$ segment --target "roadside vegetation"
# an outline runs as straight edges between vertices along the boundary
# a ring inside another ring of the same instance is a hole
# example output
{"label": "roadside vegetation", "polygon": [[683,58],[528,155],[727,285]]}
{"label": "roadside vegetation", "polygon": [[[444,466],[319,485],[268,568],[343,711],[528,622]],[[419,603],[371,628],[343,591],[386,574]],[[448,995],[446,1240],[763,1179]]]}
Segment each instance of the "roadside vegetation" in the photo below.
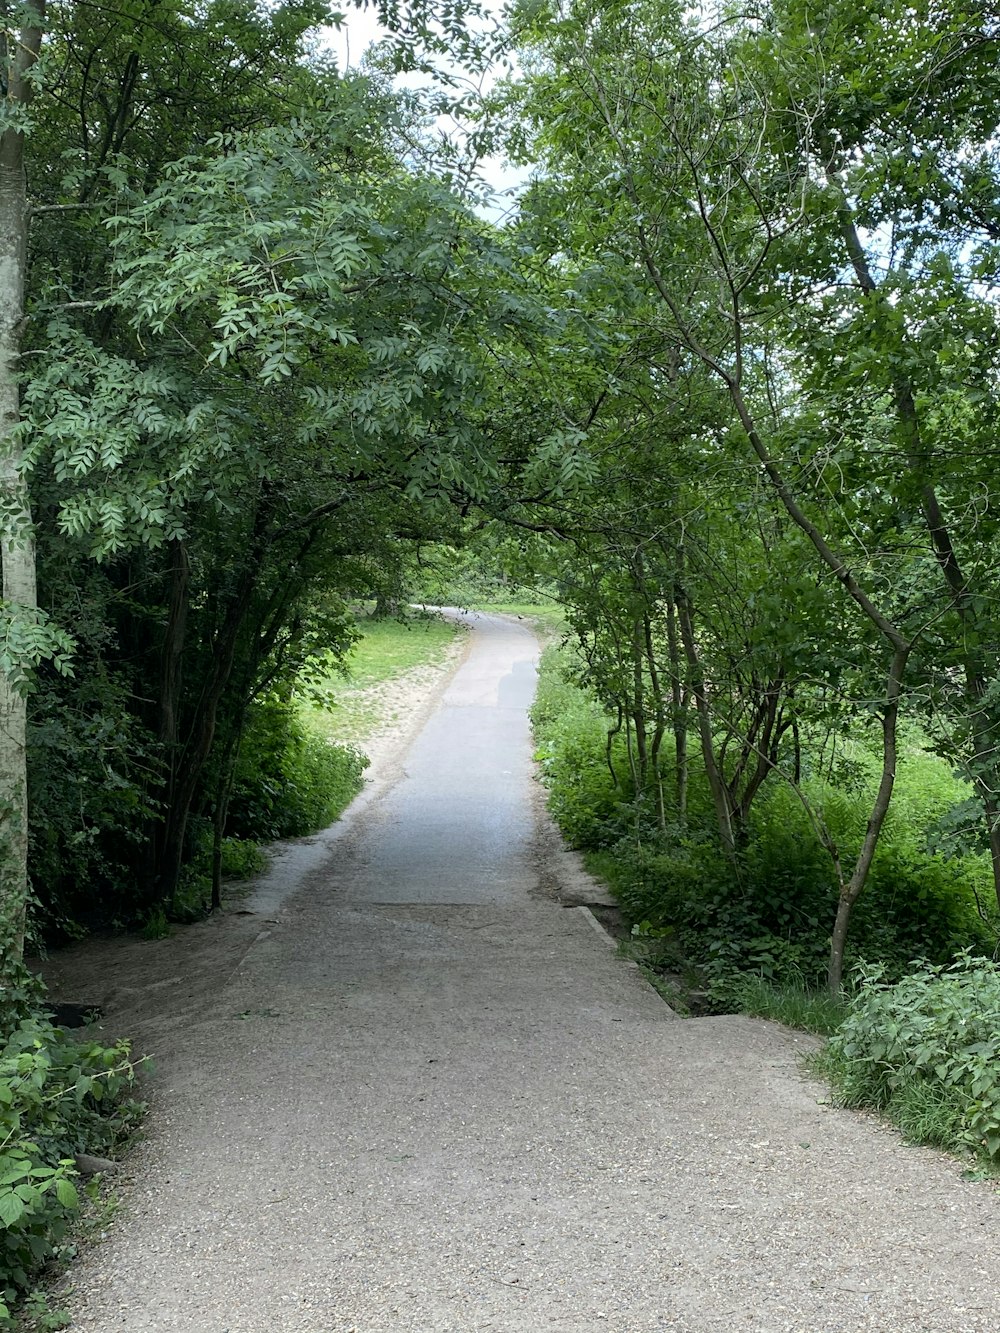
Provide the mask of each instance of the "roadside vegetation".
{"label": "roadside vegetation", "polygon": [[[17,993],[28,946],[106,927],[160,932],[222,904],[224,875],[254,870],[259,842],[326,823],[362,781],[366,692],[339,677],[356,641],[359,602],[389,613],[414,601],[517,609],[522,586],[545,590],[574,647],[544,679],[535,720],[556,818],[614,888],[660,983],[713,1010],[827,990],[829,1005],[915,1004],[948,988],[953,1012],[988,995],[1000,900],[1000,536],[995,437],[1000,408],[1000,77],[995,13],[984,1],[723,5],[708,26],[701,6],[650,0],[531,0],[485,14],[470,0],[370,4],[392,31],[361,69],[340,70],[316,38],[334,16],[323,0],[234,5],[227,0],[37,0],[0,6],[0,162],[0,564],[0,987]],[[917,1065],[934,1095],[988,1102],[992,1085],[973,1048]],[[531,176],[499,223],[478,165],[499,150]],[[49,1176],[11,1177],[0,1199],[69,1198],[59,1167]],[[990,1119],[961,1112],[959,1134],[992,1153]],[[444,61],[448,74],[400,93],[394,74]],[[400,667],[445,631],[410,621]],[[898,1104],[859,1076],[842,1095]],[[831,1027],[830,1011],[801,1004],[802,1022]],[[451,139],[432,128],[454,118],[475,130]],[[63,1040],[39,1028],[37,1060]],[[867,1061],[859,1036],[840,1064]]]}
{"label": "roadside vegetation", "polygon": [[843,990],[832,995],[825,983],[839,886],[814,821],[821,819],[847,853],[863,838],[871,786],[877,782],[877,759],[860,738],[842,742],[834,773],[818,763],[808,735],[801,738],[802,792],[809,810],[787,784],[774,783],[756,801],[735,859],[721,854],[707,778],[697,754],[688,763],[685,810],[676,804],[676,751],[672,739],[662,747],[657,776],[638,786],[634,743],[580,681],[585,665],[578,646],[551,646],[545,655],[533,717],[538,757],[552,812],[568,841],[584,852],[589,869],[611,886],[631,931],[630,951],[659,990],[684,1013],[747,1012],[831,1037],[820,1065],[842,1103],[887,1113],[908,1136],[1000,1162],[1000,1133],[994,1124],[1000,1093],[995,1033],[1000,1011],[1000,971],[994,962],[998,935],[989,854],[984,848],[945,856],[938,848],[951,815],[969,799],[968,786],[912,731],[901,758],[892,817],[885,826],[864,897],[853,918]]}
{"label": "roadside vegetation", "polygon": [[[126,1042],[109,1047],[55,1025],[48,1015],[38,983],[23,968],[0,993],[0,1150],[0,1328],[14,1328],[12,1312],[44,1265],[69,1257],[72,1252],[72,1230],[84,1195],[94,1195],[94,1186],[81,1178],[79,1155],[94,1157],[93,1167],[124,1143],[141,1118],[144,1108],[136,1095],[136,1069]],[[42,1329],[63,1327],[39,1295],[34,1303]]]}

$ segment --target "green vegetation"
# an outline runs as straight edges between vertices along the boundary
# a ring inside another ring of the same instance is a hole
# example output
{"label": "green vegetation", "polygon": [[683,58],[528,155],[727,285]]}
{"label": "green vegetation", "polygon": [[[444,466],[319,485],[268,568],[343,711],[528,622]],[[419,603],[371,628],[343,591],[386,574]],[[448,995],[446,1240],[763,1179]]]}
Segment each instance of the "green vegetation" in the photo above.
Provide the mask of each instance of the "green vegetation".
{"label": "green vegetation", "polygon": [[886,984],[877,968],[863,976],[850,1011],[825,1048],[819,1065],[831,1080],[841,1105],[872,1109],[889,1117],[910,1140],[973,1153],[1000,1168],[1000,967],[992,962],[965,956],[946,967],[921,966],[895,984]]}
{"label": "green vegetation", "polygon": [[0,1018],[5,1036],[0,1047],[0,1246],[0,1327],[13,1327],[10,1308],[29,1290],[40,1268],[66,1251],[68,1231],[82,1203],[74,1159],[80,1153],[106,1155],[125,1139],[143,1110],[134,1097],[135,1070],[125,1043],[110,1047],[75,1038],[45,1018],[37,986],[23,974],[4,990]]}
{"label": "green vegetation", "polygon": [[227,830],[240,839],[268,841],[311,833],[329,825],[344,810],[362,786],[366,758],[356,747],[329,742],[306,731],[293,705],[271,702],[254,709],[245,733],[232,780]]}
{"label": "green vegetation", "polygon": [[733,1006],[741,1012],[827,1037],[837,1031],[849,1009],[844,998],[831,996],[828,991],[811,990],[793,983],[775,984],[758,975],[744,973],[731,984],[730,995]]}
{"label": "green vegetation", "polygon": [[[724,856],[714,835],[711,801],[704,772],[692,762],[684,824],[667,795],[663,830],[654,803],[637,791],[624,737],[597,703],[571,681],[579,660],[565,648],[546,652],[533,716],[538,754],[553,814],[570,843],[588,853],[589,866],[611,885],[628,919],[668,968],[690,974],[694,988],[706,990],[716,1008],[732,1007],[744,976],[815,990],[824,979],[837,887],[830,859],[800,800],[787,785],[772,785],[756,802],[736,860]],[[872,868],[868,891],[855,916],[847,962],[878,962],[893,979],[905,974],[915,957],[945,964],[966,947],[990,954],[996,943],[996,918],[981,915],[983,901],[990,904],[990,865],[985,852],[946,859],[927,848],[939,821],[968,795],[966,785],[951,776],[942,760],[917,749],[915,739],[900,767],[895,803]],[[810,807],[843,847],[863,838],[867,788],[873,781],[871,756],[856,742],[840,752],[838,785],[820,773],[801,782]]]}
{"label": "green vegetation", "polygon": [[366,614],[357,620],[359,636],[346,663],[320,670],[313,695],[299,699],[298,714],[309,733],[327,740],[360,744],[376,725],[391,715],[391,690],[388,699],[375,688],[412,669],[438,663],[457,635],[464,632],[459,626],[435,614],[418,612],[378,619]]}

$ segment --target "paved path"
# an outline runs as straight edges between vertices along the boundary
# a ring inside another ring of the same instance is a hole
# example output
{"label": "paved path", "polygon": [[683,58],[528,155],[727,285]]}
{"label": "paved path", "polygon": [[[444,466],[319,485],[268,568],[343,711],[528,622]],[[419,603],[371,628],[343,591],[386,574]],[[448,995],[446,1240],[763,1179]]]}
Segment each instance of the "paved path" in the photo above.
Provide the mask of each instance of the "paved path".
{"label": "paved path", "polygon": [[[482,617],[470,653],[403,761],[404,773],[365,807],[260,935],[260,918],[233,919],[149,948],[146,985],[119,986],[113,1021],[134,1024],[159,1057],[149,1141],[133,1156],[126,1208],[74,1272],[76,1328],[91,1333],[376,1333],[474,1333],[551,1333],[744,1330],[809,1333],[974,1333],[997,1328],[1000,1202],[988,1186],[961,1182],[958,1167],[927,1151],[905,1148],[887,1129],[819,1103],[823,1092],[798,1074],[797,1055],[807,1040],[744,1018],[679,1021],[616,953],[584,910],[560,907],[543,888],[553,873],[536,825],[526,717],[537,645],[521,625]],[[197,986],[168,975],[172,948],[205,958]]]}

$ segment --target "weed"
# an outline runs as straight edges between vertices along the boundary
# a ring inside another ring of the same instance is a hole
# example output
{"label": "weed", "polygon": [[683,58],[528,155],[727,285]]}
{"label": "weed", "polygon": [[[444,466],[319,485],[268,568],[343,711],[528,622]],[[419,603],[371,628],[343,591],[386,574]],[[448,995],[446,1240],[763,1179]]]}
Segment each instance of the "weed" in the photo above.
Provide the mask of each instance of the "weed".
{"label": "weed", "polygon": [[20,1328],[30,1329],[32,1333],[56,1333],[71,1326],[73,1320],[67,1310],[61,1309],[53,1309],[46,1294],[40,1290],[34,1290],[27,1296],[20,1310]]}
{"label": "weed", "polygon": [[848,1005],[845,1000],[833,997],[827,990],[811,990],[799,985],[789,983],[778,985],[756,976],[743,975],[732,983],[730,994],[732,1007],[744,1013],[778,1022],[790,1027],[812,1032],[822,1036],[830,1036],[836,1031],[848,1012]]}
{"label": "weed", "polygon": [[156,940],[168,937],[172,932],[172,928],[163,907],[158,907],[152,911],[146,919],[142,927],[141,933],[143,937],[149,940]]}
{"label": "weed", "polygon": [[876,968],[863,975],[850,1011],[827,1046],[819,1064],[833,1084],[838,1101],[845,1106],[866,1107],[885,1114],[912,1140],[975,1154],[1000,1167],[1000,966],[965,955],[948,967],[915,966],[911,975],[889,986]]}
{"label": "weed", "polygon": [[12,1304],[27,1297],[36,1328],[59,1328],[59,1312],[49,1310],[42,1297],[28,1295],[37,1272],[46,1262],[66,1256],[69,1249],[68,1233],[81,1205],[73,1159],[81,1152],[100,1153],[122,1141],[144,1109],[132,1098],[135,1070],[125,1043],[106,1048],[95,1042],[78,1042],[39,1014],[22,1016],[15,1011],[0,1051],[0,1267],[0,1327],[10,1327]]}

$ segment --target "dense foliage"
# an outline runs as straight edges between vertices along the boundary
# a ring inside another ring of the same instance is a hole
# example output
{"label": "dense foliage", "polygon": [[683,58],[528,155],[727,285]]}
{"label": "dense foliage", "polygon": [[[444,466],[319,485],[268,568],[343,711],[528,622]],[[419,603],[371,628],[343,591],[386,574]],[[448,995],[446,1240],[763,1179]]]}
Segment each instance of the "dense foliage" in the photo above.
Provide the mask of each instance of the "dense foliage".
{"label": "dense foliage", "polygon": [[49,1021],[41,1007],[37,985],[22,972],[0,994],[0,1028],[4,1032],[0,1053],[0,1327],[9,1327],[10,1304],[28,1289],[41,1266],[66,1251],[69,1229],[80,1208],[80,1186],[75,1161],[78,1154],[105,1155],[126,1137],[142,1109],[132,1094],[136,1075],[126,1042],[109,1048],[91,1040],[81,1041]]}
{"label": "dense foliage", "polygon": [[921,967],[894,984],[886,984],[878,970],[865,977],[850,1012],[826,1046],[822,1063],[844,1105],[872,1109],[888,1115],[910,1139],[952,1149],[961,1147],[996,1163],[1000,1161],[1000,972],[995,963],[965,956],[948,967]]}
{"label": "dense foliage", "polygon": [[[16,490],[5,561],[27,578],[23,597],[8,587],[5,671],[11,716],[6,772],[5,955],[17,957],[24,925],[23,774],[35,819],[27,827],[36,922],[65,929],[188,913],[200,902],[207,829],[217,904],[220,848],[230,836],[262,838],[311,831],[341,808],[360,780],[360,758],[307,740],[281,699],[345,656],[355,638],[350,606],[368,596],[398,604],[413,551],[445,536],[498,479],[497,444],[489,425],[487,365],[515,326],[535,319],[505,242],[472,212],[475,189],[429,132],[419,98],[394,94],[376,62],[366,74],[342,74],[313,48],[313,26],[330,15],[318,0],[234,7],[223,0],[132,0],[111,10],[57,3],[26,12],[18,42],[38,63],[24,89],[22,126],[5,140],[19,161],[22,223],[29,252],[23,319],[11,333],[24,347],[16,424],[7,438]],[[421,31],[430,43],[434,7],[415,5],[394,49],[397,63],[414,63]],[[444,5],[437,16],[457,42],[462,5]],[[31,517],[34,547],[16,539]]]}
{"label": "dense foliage", "polygon": [[[724,855],[717,842],[706,776],[697,761],[692,762],[685,822],[667,794],[665,831],[659,827],[655,803],[637,799],[623,736],[608,733],[613,720],[570,679],[575,655],[551,648],[546,656],[533,716],[538,754],[552,812],[570,843],[589,852],[591,866],[610,883],[649,960],[682,978],[714,1008],[739,1008],[744,977],[759,977],[779,985],[817,988],[825,974],[837,885],[829,858],[802,804],[787,783],[770,787],[755,804],[736,859]],[[948,860],[929,849],[939,822],[968,792],[913,736],[900,771],[893,812],[873,863],[868,889],[855,914],[847,963],[868,960],[894,980],[906,974],[917,957],[943,965],[969,946],[989,954],[996,943],[996,920],[983,914],[991,902],[989,862],[984,852]],[[810,805],[847,850],[863,838],[869,790],[877,781],[877,761],[856,743],[839,757],[836,783],[827,772],[815,771],[801,783]],[[664,765],[674,762],[667,746]]]}

